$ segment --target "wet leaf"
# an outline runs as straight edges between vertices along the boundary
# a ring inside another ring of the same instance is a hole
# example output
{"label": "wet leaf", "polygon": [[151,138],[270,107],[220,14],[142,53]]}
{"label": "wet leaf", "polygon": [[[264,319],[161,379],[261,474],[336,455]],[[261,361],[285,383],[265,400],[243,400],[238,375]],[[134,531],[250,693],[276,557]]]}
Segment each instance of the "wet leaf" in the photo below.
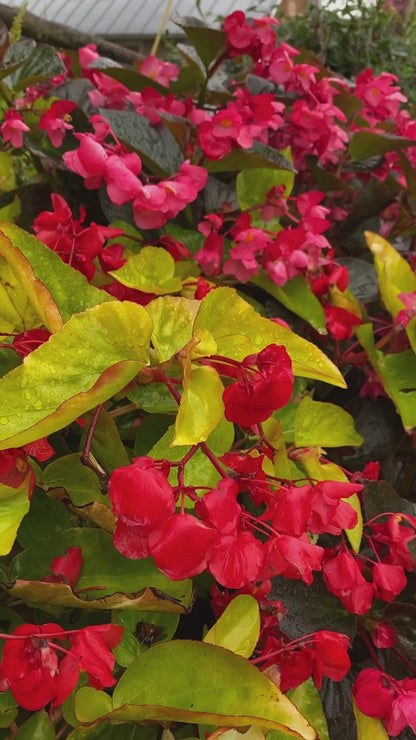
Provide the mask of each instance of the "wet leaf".
{"label": "wet leaf", "polygon": [[[35,288],[41,291],[35,304],[42,321],[50,331],[55,331],[74,314],[101,303],[113,300],[108,294],[89,284],[84,275],[63,262],[60,257],[49,248],[33,236],[13,224],[2,221],[0,225],[0,254],[7,254],[8,258],[14,269],[18,269],[25,286],[25,291],[30,297]],[[39,288],[39,282],[43,288]]]}
{"label": "wet leaf", "polygon": [[314,401],[310,396],[305,396],[298,407],[295,420],[295,443],[297,447],[319,446],[326,447],[335,447],[355,445],[359,445],[363,442],[363,438],[355,429],[353,417],[341,407],[334,404]]}
{"label": "wet leaf", "polygon": [[149,612],[129,610],[122,610],[113,618],[113,622],[123,627],[124,630],[122,639],[118,646],[113,650],[117,663],[122,666],[126,667],[143,652],[148,649],[155,643],[171,639],[175,633],[179,622],[179,615],[160,612]]}
{"label": "wet leaf", "polygon": [[194,329],[205,328],[211,332],[218,345],[218,354],[240,361],[246,356],[259,351],[271,343],[285,346],[292,360],[294,373],[303,377],[318,379],[342,387],[346,386],[344,379],[336,367],[317,347],[288,329],[260,316],[248,303],[238,296],[235,290],[228,288],[220,288],[209,293],[202,302],[195,320]]}
{"label": "wet leaf", "polygon": [[146,308],[153,322],[152,342],[158,355],[159,362],[164,362],[168,360],[191,340],[193,324],[200,302],[182,297],[168,296],[163,296],[151,302]]}
{"label": "wet leaf", "polygon": [[398,297],[398,294],[407,292],[411,293],[416,292],[416,276],[407,261],[384,239],[378,235],[370,232],[366,232],[366,239],[369,247],[374,256],[374,261],[378,277],[381,296],[386,307],[394,318],[400,310],[404,310],[404,305]]}
{"label": "wet leaf", "polygon": [[184,159],[183,155],[175,138],[166,126],[154,127],[148,119],[131,111],[121,111],[105,109],[100,109],[100,113],[110,124],[114,134],[129,147],[138,153],[144,164],[152,173],[163,177],[177,173]]}
{"label": "wet leaf", "polygon": [[222,398],[224,387],[216,370],[208,366],[200,366],[191,370],[189,377],[184,379],[183,391],[175,425],[175,437],[172,443],[173,446],[197,444],[201,442],[205,442],[217,426],[224,414],[224,404]]}
{"label": "wet leaf", "polygon": [[324,311],[321,304],[312,291],[306,280],[301,276],[297,276],[288,282],[282,287],[277,286],[264,271],[260,271],[259,275],[256,275],[251,278],[252,283],[262,288],[279,301],[286,308],[310,323],[319,333],[323,335],[327,334]]}
{"label": "wet leaf", "polygon": [[0,449],[23,445],[59,430],[87,411],[106,400],[123,388],[147,362],[151,328],[151,322],[145,310],[136,304],[111,302],[94,307],[72,317],[59,332],[25,358],[25,362],[0,379],[0,392],[4,398],[0,419]]}
{"label": "wet leaf", "polygon": [[116,271],[109,272],[117,281],[130,288],[134,288],[144,292],[159,295],[180,291],[182,287],[182,281],[178,278],[174,276],[175,270],[175,262],[169,253],[164,248],[148,246],[143,248],[138,254],[134,255],[128,259],[125,265]]}

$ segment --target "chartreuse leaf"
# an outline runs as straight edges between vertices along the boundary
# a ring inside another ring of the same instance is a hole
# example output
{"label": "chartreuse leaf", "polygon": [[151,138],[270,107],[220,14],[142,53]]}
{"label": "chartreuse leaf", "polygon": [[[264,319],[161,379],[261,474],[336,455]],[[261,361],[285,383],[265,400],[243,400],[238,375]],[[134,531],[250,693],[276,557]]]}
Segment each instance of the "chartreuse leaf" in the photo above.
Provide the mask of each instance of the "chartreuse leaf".
{"label": "chartreuse leaf", "polygon": [[[192,594],[192,584],[190,580],[172,581],[158,571],[152,559],[132,560],[123,557],[113,546],[111,535],[101,529],[84,527],[65,530],[36,542],[17,555],[11,563],[7,577],[13,585],[9,592],[28,602],[89,609],[130,609],[146,611],[160,611],[170,613],[184,613],[189,606]],[[45,583],[40,580],[50,573],[51,562],[55,557],[63,555],[71,547],[80,547],[84,563],[74,592],[67,584]]]}
{"label": "chartreuse leaf", "polygon": [[0,693],[0,728],[5,728],[10,726],[17,716],[18,712],[17,703],[11,693],[9,689],[7,691]]}
{"label": "chartreuse leaf", "polygon": [[[101,303],[115,300],[104,291],[90,285],[84,275],[63,262],[59,256],[48,247],[33,236],[13,224],[2,221],[0,225],[0,254],[5,254],[6,249],[14,269],[19,269],[19,274],[24,282],[24,292],[31,296],[40,281],[44,288],[36,304],[38,312],[42,308],[41,318],[47,319],[41,322],[51,331],[55,331],[74,314]],[[30,269],[23,260],[21,254],[30,264],[34,277],[30,273]]]}
{"label": "chartreuse leaf", "polygon": [[[312,679],[310,679],[304,682],[295,689],[289,690],[286,695],[295,705],[311,724],[318,734],[319,740],[329,740],[328,728],[319,693]],[[286,736],[283,732],[272,730],[267,733],[267,740],[285,740]]]}
{"label": "chartreuse leaf", "polygon": [[194,329],[205,328],[211,332],[217,344],[217,354],[240,361],[248,355],[259,351],[271,343],[285,346],[292,360],[294,373],[302,377],[317,379],[341,387],[346,387],[346,383],[338,369],[317,347],[288,329],[262,317],[231,288],[219,288],[211,292],[203,299],[194,323]]}
{"label": "chartreuse leaf", "polygon": [[204,638],[204,642],[226,648],[231,651],[246,658],[251,656],[257,643],[260,632],[260,614],[258,601],[248,594],[243,594],[237,596],[231,601],[217,621],[206,634]]}
{"label": "chartreuse leaf", "polygon": [[260,270],[259,274],[254,276],[250,279],[252,283],[262,288],[275,298],[288,309],[310,323],[319,333],[323,335],[327,334],[324,311],[321,304],[312,291],[310,286],[303,276],[296,276],[282,287],[277,286],[265,272]]}
{"label": "chartreuse leaf", "polygon": [[81,314],[74,315],[59,332],[25,358],[24,363],[10,372],[0,380],[0,392],[2,399],[0,422],[0,449],[16,447],[38,439],[62,428],[90,409],[103,402],[122,389],[139,371],[147,363],[152,321],[143,307],[129,302],[112,302],[93,307]]}
{"label": "chartreuse leaf", "polygon": [[20,250],[14,247],[9,239],[0,232],[0,333],[19,333],[44,325],[51,331],[55,331],[62,327],[62,321],[59,311],[48,290],[35,275],[32,266]]}
{"label": "chartreuse leaf", "polygon": [[128,287],[157,295],[163,295],[168,293],[177,292],[182,289],[182,282],[179,278],[174,277],[175,269],[175,262],[171,255],[164,249],[160,247],[146,246],[139,253],[128,258],[125,264],[119,269],[110,273],[117,281]]}
{"label": "chartreuse leaf", "polygon": [[109,713],[112,711],[112,698],[106,693],[89,686],[84,686],[79,689],[75,696],[75,716],[80,719],[82,717],[81,721],[85,723],[92,722]]}
{"label": "chartreuse leaf", "polygon": [[29,499],[32,477],[32,472],[29,466],[22,460],[18,461],[27,467],[25,478],[18,488],[12,487],[4,484],[0,484],[0,557],[9,553],[15,541],[18,528],[23,518],[29,510],[30,506]]}
{"label": "chartreuse leaf", "polygon": [[394,318],[400,310],[404,310],[404,305],[397,296],[401,293],[416,292],[416,276],[407,262],[387,241],[378,235],[371,232],[366,232],[365,236],[369,247],[374,256],[374,261],[378,277],[381,296],[386,307]]}
{"label": "chartreuse leaf", "polygon": [[41,710],[27,719],[19,728],[17,732],[13,737],[17,740],[55,740],[55,731],[54,726],[51,721],[45,710]]}
{"label": "chartreuse leaf", "polygon": [[14,170],[13,157],[9,153],[5,152],[0,152],[0,190],[3,192],[7,192],[13,190],[17,187],[16,175]]}
{"label": "chartreuse leaf", "polygon": [[363,438],[355,429],[353,417],[339,406],[330,403],[314,401],[310,396],[305,396],[298,407],[295,419],[295,443],[297,447],[317,446],[328,447],[336,447],[362,444]]}
{"label": "chartreuse leaf", "polygon": [[[310,478],[319,481],[333,481],[348,482],[348,479],[340,467],[332,462],[322,464],[320,460],[322,450],[318,447],[311,447],[297,453],[297,458]],[[345,530],[347,536],[352,547],[355,552],[359,552],[362,537],[363,527],[363,519],[360,501],[357,494],[353,495],[343,500],[347,502],[357,513],[357,523],[354,528]]]}
{"label": "chartreuse leaf", "polygon": [[168,360],[191,340],[193,323],[200,304],[200,302],[182,297],[170,296],[164,296],[156,299],[147,305],[146,309],[151,317],[153,323],[152,342],[157,353],[158,358],[161,363]]}
{"label": "chartreuse leaf", "polygon": [[175,640],[156,645],[136,659],[123,674],[114,690],[113,701],[114,710],[108,717],[114,720],[143,722],[147,720],[188,722],[220,726],[239,727],[254,725],[271,729],[288,729],[288,734],[306,740],[316,740],[316,732],[294,706],[269,679],[247,660],[223,648],[201,642]]}
{"label": "chartreuse leaf", "polygon": [[357,727],[357,740],[389,740],[389,737],[381,720],[377,718],[370,717],[360,712],[355,702],[354,698],[352,698],[352,704]]}
{"label": "chartreuse leaf", "polygon": [[384,389],[395,405],[406,430],[411,430],[416,424],[416,356],[412,350],[386,355],[375,348],[374,338],[371,324],[365,324],[357,328],[357,337],[367,353],[369,361],[380,379]]}
{"label": "chartreuse leaf", "polygon": [[188,378],[184,378],[183,392],[175,424],[175,437],[172,443],[173,446],[198,444],[205,441],[217,426],[223,416],[224,410],[224,404],[222,398],[224,387],[216,370],[208,366],[200,366],[192,369]]}

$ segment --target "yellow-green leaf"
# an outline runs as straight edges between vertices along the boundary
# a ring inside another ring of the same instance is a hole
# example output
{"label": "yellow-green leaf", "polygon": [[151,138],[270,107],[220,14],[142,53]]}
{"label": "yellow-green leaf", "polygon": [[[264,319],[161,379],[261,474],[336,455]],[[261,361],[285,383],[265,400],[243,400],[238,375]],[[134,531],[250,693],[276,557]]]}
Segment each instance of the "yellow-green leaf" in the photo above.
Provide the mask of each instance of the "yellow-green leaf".
{"label": "yellow-green leaf", "polygon": [[416,425],[416,355],[411,349],[401,352],[386,354],[376,348],[371,324],[364,324],[357,329],[357,337],[366,351],[371,364],[380,379],[384,389],[394,403],[406,430],[412,430]]}
{"label": "yellow-green leaf", "polygon": [[313,401],[309,396],[305,396],[298,407],[295,419],[295,444],[299,447],[313,446],[336,447],[362,444],[363,438],[355,429],[353,417],[339,406],[330,403]]}
{"label": "yellow-green leaf", "polygon": [[44,324],[52,333],[62,327],[62,319],[58,309],[49,291],[35,275],[33,268],[20,249],[14,247],[10,239],[0,232],[0,332],[18,333],[38,327]]}
{"label": "yellow-green leaf", "polygon": [[151,317],[153,323],[152,342],[155,348],[160,363],[168,360],[191,340],[194,319],[200,304],[199,301],[173,296],[164,296],[156,299],[147,305],[146,309]]}
{"label": "yellow-green leaf", "polygon": [[[89,284],[85,276],[67,264],[52,250],[33,236],[14,224],[3,221],[0,224],[0,255],[7,251],[8,259],[14,270],[18,270],[19,277],[22,281],[23,294],[27,293],[46,327],[52,332],[56,330],[75,313],[104,302],[115,301],[108,293]],[[39,284],[43,285],[43,290],[39,289]],[[36,297],[31,296],[35,291]],[[22,258],[22,254],[29,265]]]}
{"label": "yellow-green leaf", "polygon": [[219,354],[240,361],[249,354],[258,352],[269,344],[274,343],[285,346],[292,360],[294,374],[319,380],[344,388],[346,384],[341,374],[334,364],[314,345],[288,329],[262,317],[231,288],[219,288],[209,293],[203,300],[194,323],[194,329],[205,328],[211,332],[217,344]]}
{"label": "yellow-green leaf", "polygon": [[260,630],[260,614],[258,601],[248,594],[243,594],[237,596],[231,601],[217,621],[206,634],[204,638],[204,642],[226,648],[237,654],[247,658],[251,656],[258,641]]}
{"label": "yellow-green leaf", "polygon": [[30,507],[29,494],[31,472],[28,467],[28,474],[19,488],[15,488],[2,484],[0,486],[0,557],[9,553],[15,541],[18,528],[23,518],[28,512]]}
{"label": "yellow-green leaf", "polygon": [[254,725],[270,729],[284,729],[289,735],[306,740],[317,740],[316,732],[290,701],[269,679],[247,660],[225,649],[205,643],[182,640],[174,640],[157,644],[133,661],[121,677],[114,691],[113,698],[114,711],[107,717],[113,720],[140,722],[155,720],[159,722],[173,721],[214,725],[218,727],[240,727]]}
{"label": "yellow-green leaf", "polygon": [[224,390],[222,382],[216,370],[208,366],[192,368],[189,378],[184,378],[184,388],[175,424],[175,437],[172,443],[173,446],[184,445],[193,445],[205,441],[217,426],[223,416],[224,408],[222,397]]}
{"label": "yellow-green leaf", "polygon": [[140,290],[144,292],[159,295],[178,292],[182,287],[182,282],[179,278],[175,277],[175,262],[171,255],[164,249],[160,247],[146,246],[138,254],[134,255],[128,259],[125,265],[119,269],[110,273],[114,277],[121,283],[128,287]]}
{"label": "yellow-green leaf", "polygon": [[385,239],[378,235],[371,232],[366,232],[365,236],[369,247],[374,256],[374,261],[378,277],[381,296],[386,307],[394,318],[404,307],[397,295],[401,293],[416,292],[416,276],[407,262]]}
{"label": "yellow-green leaf", "polygon": [[352,699],[353,709],[357,727],[357,740],[389,740],[389,737],[380,719],[367,716],[360,711],[357,706],[354,699]]}
{"label": "yellow-green leaf", "polygon": [[90,409],[105,401],[118,392],[134,377],[147,362],[151,330],[151,320],[143,307],[127,302],[109,302],[91,308],[81,314],[74,315],[60,331],[51,336],[49,340],[25,358],[24,363],[11,371],[0,380],[0,394],[2,398],[2,406],[0,414],[0,449],[20,446],[48,435],[62,428]]}

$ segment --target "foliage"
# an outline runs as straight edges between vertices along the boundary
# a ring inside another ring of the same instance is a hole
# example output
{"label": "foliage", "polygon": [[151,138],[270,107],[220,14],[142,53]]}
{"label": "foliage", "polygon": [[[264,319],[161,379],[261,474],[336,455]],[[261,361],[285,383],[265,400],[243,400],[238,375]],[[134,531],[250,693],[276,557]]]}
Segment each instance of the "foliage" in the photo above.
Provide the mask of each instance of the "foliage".
{"label": "foliage", "polygon": [[25,41],[5,45],[1,76],[0,229],[0,583],[1,589],[0,738],[146,738],[257,740],[395,737],[415,730],[415,641],[413,584],[415,567],[414,430],[416,423],[416,330],[415,217],[416,127],[394,75],[367,70],[349,84],[280,41],[281,29],[274,18],[248,20],[237,10],[216,30],[187,17],[179,20],[191,43],[180,45],[181,66],[149,57],[133,70],[115,66],[89,46],[72,55]]}
{"label": "foliage", "polygon": [[416,68],[415,43],[416,35],[416,21],[413,15],[406,24],[394,4],[378,0],[374,3],[367,3],[360,0],[349,0],[340,8],[334,8],[330,2],[322,6],[310,5],[306,13],[287,19],[283,19],[279,35],[281,40],[316,56],[320,63],[350,80],[367,68],[371,68],[377,75],[385,71],[395,74],[400,80],[403,91],[412,103],[416,103],[414,88],[414,80]]}

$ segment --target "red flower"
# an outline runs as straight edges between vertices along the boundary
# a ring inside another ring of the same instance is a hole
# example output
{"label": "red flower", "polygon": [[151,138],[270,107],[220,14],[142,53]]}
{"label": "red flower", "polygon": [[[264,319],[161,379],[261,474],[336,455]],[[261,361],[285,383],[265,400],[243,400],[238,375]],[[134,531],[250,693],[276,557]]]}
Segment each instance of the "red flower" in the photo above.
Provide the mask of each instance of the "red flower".
{"label": "red flower", "polygon": [[94,258],[101,254],[106,239],[119,236],[123,234],[122,230],[99,225],[92,222],[87,228],[82,225],[85,219],[85,211],[80,209],[80,219],[74,221],[69,204],[59,195],[54,192],[51,196],[54,212],[42,212],[35,220],[33,226],[36,236],[60,256],[62,260],[82,272],[90,281],[95,274]]}
{"label": "red flower", "polygon": [[80,547],[70,547],[63,556],[60,556],[53,559],[51,566],[51,570],[52,576],[47,576],[42,581],[51,582],[57,582],[66,583],[73,587],[78,580],[81,569],[84,563]]}
{"label": "red flower", "polygon": [[148,537],[149,550],[154,559],[157,566],[163,573],[173,580],[180,580],[194,576],[202,572],[207,566],[207,556],[208,548],[217,536],[216,530],[191,515],[192,514],[175,514],[164,521],[160,525],[153,528]]}
{"label": "red flower", "polygon": [[107,624],[84,628],[69,634],[70,651],[65,650],[65,657],[59,662],[57,647],[51,640],[64,640],[67,634],[58,624],[49,623],[40,626],[29,624],[19,626],[5,643],[0,666],[0,685],[3,691],[9,687],[13,695],[22,708],[33,711],[37,711],[52,701],[57,705],[63,702],[77,685],[80,670],[86,670],[91,685],[99,689],[114,685],[116,681],[112,676],[115,660],[110,650],[119,644],[123,634],[123,628],[117,625]]}
{"label": "red flower", "polygon": [[[59,681],[58,658],[54,649],[41,635],[45,633],[63,634],[61,639],[65,638],[65,631],[57,624],[49,623],[39,626],[28,624],[22,625],[14,630],[13,635],[22,635],[22,640],[7,640],[4,646],[0,668],[0,676],[5,680],[15,699],[24,709],[36,711],[46,705],[56,697]],[[72,691],[72,686],[67,695]]]}
{"label": "red flower", "polygon": [[242,531],[234,535],[222,536],[213,542],[208,553],[208,569],[220,584],[228,588],[239,589],[253,581],[259,580],[259,575],[264,559],[262,543],[249,531]]}
{"label": "red flower", "polygon": [[71,118],[70,114],[76,107],[76,103],[68,100],[59,100],[52,103],[51,107],[41,116],[39,123],[39,129],[46,131],[54,147],[60,147],[65,136],[66,130],[72,130],[73,126],[70,124]]}
{"label": "red flower", "polygon": [[326,561],[323,565],[323,576],[328,589],[332,593],[339,597],[346,609],[356,614],[364,614],[371,608],[373,596],[373,585],[365,580],[361,572],[357,562],[349,552],[341,552],[335,558]]}
{"label": "red flower", "polygon": [[342,340],[351,338],[355,327],[363,323],[362,322],[361,318],[341,307],[331,305],[324,307],[325,316],[327,329],[334,338],[338,340]]}
{"label": "red flower", "polygon": [[[223,393],[223,399],[225,406],[225,416],[228,420],[246,427],[264,421],[270,417],[273,411],[282,407],[288,403],[292,394],[294,379],[291,360],[285,348],[272,343],[256,355],[249,356],[244,359],[241,367],[242,379],[228,386]],[[254,369],[257,364],[257,370]]]}
{"label": "red flower", "polygon": [[347,651],[349,646],[349,638],[345,635],[340,633],[323,630],[316,633],[314,637],[312,646],[314,655],[313,668],[314,677],[317,688],[320,690],[322,686],[322,679],[324,675],[335,681],[339,681],[344,678],[351,666],[351,662]]}
{"label": "red flower", "polygon": [[174,491],[167,479],[160,471],[153,467],[153,461],[142,458],[136,458],[130,466],[115,469],[111,475],[109,483],[109,496],[113,506],[113,513],[122,520],[125,524],[133,526],[149,527],[162,521],[174,513],[176,505]]}
{"label": "red flower", "polygon": [[407,586],[407,579],[404,570],[402,566],[378,562],[374,565],[373,572],[373,582],[375,590],[375,595],[382,600],[389,602],[393,601],[398,594]]}

